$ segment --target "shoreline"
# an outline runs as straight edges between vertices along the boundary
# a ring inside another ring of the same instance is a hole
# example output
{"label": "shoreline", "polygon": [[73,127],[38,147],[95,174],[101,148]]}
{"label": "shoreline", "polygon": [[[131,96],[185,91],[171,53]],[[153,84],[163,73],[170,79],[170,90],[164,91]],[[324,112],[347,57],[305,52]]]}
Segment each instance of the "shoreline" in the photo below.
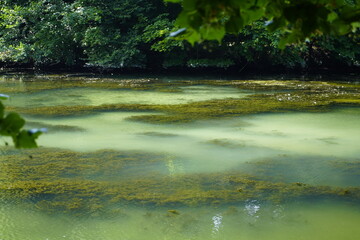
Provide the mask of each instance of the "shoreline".
{"label": "shoreline", "polygon": [[274,69],[271,71],[257,71],[253,69],[249,69],[241,71],[236,71],[236,69],[206,68],[190,68],[164,69],[158,70],[135,68],[105,68],[83,67],[45,67],[41,68],[29,67],[0,67],[0,75],[49,75],[56,74],[63,75],[67,77],[92,77],[96,76],[103,77],[123,77],[128,75],[132,77],[136,76],[137,77],[189,77],[203,79],[214,78],[222,80],[233,80],[237,79],[246,80],[257,80],[261,79],[265,80],[270,79],[297,79],[307,81],[321,81],[325,80],[332,81],[359,81],[360,71],[360,67],[350,67],[347,69],[342,69],[345,71],[334,71],[334,69],[320,69],[308,71],[301,71],[294,69],[283,69],[283,72],[279,69]]}

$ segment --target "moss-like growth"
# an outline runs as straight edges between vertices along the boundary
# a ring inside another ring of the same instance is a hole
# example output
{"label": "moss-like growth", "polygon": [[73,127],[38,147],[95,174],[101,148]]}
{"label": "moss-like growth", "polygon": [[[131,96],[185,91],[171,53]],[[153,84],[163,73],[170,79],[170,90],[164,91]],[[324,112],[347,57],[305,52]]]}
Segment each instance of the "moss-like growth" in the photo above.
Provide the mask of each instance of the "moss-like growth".
{"label": "moss-like growth", "polygon": [[[252,176],[234,171],[222,173],[202,174],[172,174],[169,168],[172,156],[138,152],[122,152],[107,150],[90,153],[84,153],[44,148],[19,152],[14,150],[4,151],[0,157],[0,197],[32,202],[36,208],[46,211],[61,211],[82,214],[99,214],[112,211],[114,205],[133,204],[163,205],[175,210],[175,206],[188,205],[208,205],[231,204],[253,199],[278,202],[301,198],[327,198],[331,197],[360,202],[360,191],[359,187],[347,188],[339,188],[327,186],[313,186],[299,182],[285,183],[279,180],[266,181],[258,175]],[[99,112],[118,111],[146,112],[147,114],[133,116],[128,119],[152,123],[184,123],[199,120],[225,118],[260,113],[270,113],[296,111],[328,111],[335,107],[344,105],[353,106],[360,106],[360,86],[341,83],[287,81],[190,81],[164,82],[154,79],[117,80],[91,77],[86,78],[78,77],[45,76],[43,79],[25,81],[22,87],[16,88],[10,83],[1,85],[0,92],[33,92],[67,88],[90,88],[116,90],[127,89],[145,91],[181,91],[181,86],[198,85],[227,86],[242,89],[268,91],[243,98],[211,100],[171,105],[123,104],[107,104],[96,106],[85,105],[77,106],[59,106],[28,108],[7,108],[21,113],[53,117],[92,114]],[[215,139],[207,143],[230,147],[242,147],[226,139]],[[274,163],[263,162],[253,167],[257,170],[267,171]],[[359,169],[358,165],[348,168],[352,164],[334,163],[338,167],[346,170]],[[55,129],[74,130],[71,126],[41,126]],[[159,133],[149,132],[143,134],[162,137],[170,137],[170,135]],[[329,144],[333,143],[333,139],[318,139]]]}
{"label": "moss-like growth", "polygon": [[[3,76],[2,78],[6,84],[1,84],[0,89],[2,93],[16,93],[23,92],[32,93],[60,89],[89,88],[111,90],[137,90],[141,91],[148,90],[163,92],[181,92],[182,90],[177,87],[187,85],[189,81],[167,82],[163,82],[156,78],[138,78],[130,79],[108,78],[100,76],[80,76],[58,75],[46,75],[26,76],[24,77],[9,77]],[[22,85],[18,84],[18,79],[22,79]]]}
{"label": "moss-like growth", "polygon": [[[55,149],[38,149],[29,151],[24,151],[19,155],[17,151],[6,151],[0,158],[0,197],[32,202],[36,208],[50,212],[69,212],[77,214],[101,214],[111,212],[114,205],[123,204],[159,205],[166,206],[171,209],[175,206],[184,206],[216,204],[233,204],[253,199],[278,202],[301,198],[337,198],[349,201],[360,201],[360,188],[338,188],[326,186],[314,186],[298,183],[268,182],[255,177],[235,172],[200,174],[186,174],[172,175],[166,174],[166,163],[168,156],[154,154],[134,152],[120,152],[107,150],[90,153],[80,153]],[[163,165],[165,172],[158,172]],[[33,159],[28,159],[31,154]]]}
{"label": "moss-like growth", "polygon": [[208,144],[214,145],[227,148],[242,148],[246,146],[246,143],[244,142],[238,142],[232,141],[228,139],[213,139],[205,142]]}
{"label": "moss-like growth", "polygon": [[9,111],[15,111],[30,115],[53,116],[69,116],[91,114],[98,112],[115,111],[153,112],[153,114],[139,115],[128,118],[133,120],[151,123],[184,123],[194,121],[237,116],[260,113],[298,111],[326,111],[334,107],[343,105],[360,106],[360,85],[345,83],[323,82],[289,80],[285,81],[273,80],[260,81],[250,80],[242,80],[222,81],[218,80],[184,81],[163,81],[159,79],[118,79],[94,77],[64,76],[39,76],[37,81],[25,81],[21,87],[14,91],[13,84],[2,84],[0,88],[1,92],[6,93],[10,91],[25,92],[42,91],[54,89],[75,88],[87,88],[117,90],[126,89],[130,90],[178,92],[183,86],[196,85],[226,86],[240,89],[268,91],[268,93],[253,94],[245,98],[222,99],[169,105],[123,104],[105,104],[97,106],[84,105],[76,106],[60,106],[25,108],[8,107]]}
{"label": "moss-like growth", "polygon": [[333,161],[329,162],[330,166],[336,169],[340,170],[349,175],[351,175],[360,176],[360,160],[356,161]]}
{"label": "moss-like growth", "polygon": [[156,132],[142,132],[144,133],[139,133],[139,135],[149,136],[156,137],[177,137],[178,135],[170,133]]}
{"label": "moss-like growth", "polygon": [[[339,95],[338,93],[319,93],[297,92],[291,93],[261,94],[252,95],[246,98],[236,99],[228,99],[212,100],[174,105],[163,105],[149,106],[149,111],[151,108],[155,111],[166,113],[166,114],[143,115],[130,117],[131,120],[143,121],[151,123],[177,123],[190,122],[196,120],[203,120],[246,115],[260,113],[268,113],[297,111],[318,112],[327,111],[337,105],[336,99],[344,95],[348,96],[348,99],[354,99],[360,97],[359,93],[344,93]],[[352,101],[347,102],[347,104],[357,105]]]}
{"label": "moss-like growth", "polygon": [[[37,92],[57,89],[86,88],[117,90],[125,89],[138,90],[148,90],[164,92],[181,92],[183,86],[198,85],[207,85],[214,86],[231,87],[248,90],[276,91],[281,90],[300,90],[323,91],[351,91],[360,89],[360,85],[351,83],[343,82],[307,81],[293,80],[204,80],[176,80],[168,81],[168,79],[154,78],[123,78],[109,77],[93,74],[74,74],[52,75],[20,75],[14,76],[4,75],[0,77],[3,82],[0,87],[0,92],[5,93],[28,92]],[[17,83],[21,78],[21,84]]]}
{"label": "moss-like growth", "polygon": [[26,121],[26,127],[29,128],[45,128],[50,132],[54,133],[55,132],[81,132],[85,131],[85,129],[77,126],[61,125],[54,125],[41,122]]}
{"label": "moss-like growth", "polygon": [[[336,100],[342,98],[341,104],[347,104],[356,106],[360,106],[354,99],[360,98],[360,93],[322,93],[300,92],[294,92],[292,93],[257,94],[246,97],[248,98],[234,99],[224,99],[203,101],[183,104],[169,105],[124,104],[106,104],[98,106],[60,106],[29,108],[7,108],[11,111],[14,110],[26,114],[46,116],[69,116],[89,114],[99,112],[114,111],[155,112],[162,114],[150,114],[133,116],[128,119],[131,120],[142,121],[152,123],[182,123],[200,120],[212,119],[237,116],[260,113],[299,111],[317,112],[326,111],[339,104]],[[344,101],[344,95],[350,100],[348,102]]]}

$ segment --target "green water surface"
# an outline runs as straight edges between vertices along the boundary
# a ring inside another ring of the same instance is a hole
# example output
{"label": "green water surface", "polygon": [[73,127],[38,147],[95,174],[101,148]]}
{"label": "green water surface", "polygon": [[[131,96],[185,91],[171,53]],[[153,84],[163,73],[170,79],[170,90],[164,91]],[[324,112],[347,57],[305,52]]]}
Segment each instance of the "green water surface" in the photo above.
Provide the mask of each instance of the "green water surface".
{"label": "green water surface", "polygon": [[[11,96],[5,103],[8,109],[22,113],[27,121],[27,128],[47,127],[49,131],[38,139],[39,149],[19,150],[3,146],[0,158],[0,240],[44,240],[71,239],[78,240],[175,239],[276,240],[325,239],[357,239],[360,235],[360,92],[360,86],[355,82],[307,82],[295,80],[184,80],[180,78],[95,77],[82,77],[59,75],[5,75],[0,78],[0,91]],[[69,107],[68,112],[54,112],[50,109]],[[156,121],[148,116],[161,116],[161,121]]]}

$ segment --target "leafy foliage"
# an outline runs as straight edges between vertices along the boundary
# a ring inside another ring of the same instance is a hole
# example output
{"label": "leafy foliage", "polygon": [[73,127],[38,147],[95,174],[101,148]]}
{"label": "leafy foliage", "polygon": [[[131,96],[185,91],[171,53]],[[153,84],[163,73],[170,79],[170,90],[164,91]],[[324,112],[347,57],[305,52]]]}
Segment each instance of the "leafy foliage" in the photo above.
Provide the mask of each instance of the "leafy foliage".
{"label": "leafy foliage", "polygon": [[0,14],[0,39],[1,43],[0,56],[0,61],[33,62],[37,65],[50,65],[54,64],[79,65],[86,63],[90,65],[110,67],[129,66],[146,66],[146,54],[142,45],[146,44],[141,36],[144,28],[152,24],[155,20],[159,11],[153,10],[166,8],[161,0],[148,1],[132,0],[118,0],[114,1],[106,0],[100,2],[91,0],[75,0],[71,1],[55,0],[38,0],[34,1],[6,1],[1,5]]}
{"label": "leafy foliage", "polygon": [[[150,69],[177,68],[200,68],[207,67],[241,69],[249,63],[268,70],[275,66],[290,68],[300,68],[330,66],[358,66],[360,61],[359,30],[355,31],[359,26],[359,12],[358,1],[336,1],[310,0],[292,1],[278,0],[274,1],[264,0],[181,0],[183,11],[180,5],[171,3],[180,0],[170,0],[166,3],[161,0],[105,0],[101,1],[89,0],[2,0],[0,7],[0,64],[26,64],[37,67],[52,66],[92,66],[106,68],[146,68]],[[318,35],[308,40],[312,35]],[[294,41],[298,44],[288,44]],[[344,33],[341,37],[335,36]],[[279,44],[283,49],[279,50]],[[226,33],[237,33],[232,35]]]}
{"label": "leafy foliage", "polygon": [[247,25],[259,20],[266,20],[267,29],[271,31],[279,30],[284,34],[279,42],[279,47],[284,48],[286,44],[302,41],[315,35],[324,34],[344,35],[356,30],[360,25],[360,5],[357,0],[299,0],[203,0],[165,0],[171,2],[181,3],[183,9],[177,19],[179,25],[188,29],[185,38],[192,43],[197,42],[203,39],[220,41],[225,35],[225,33],[238,33]]}
{"label": "leafy foliage", "polygon": [[[12,112],[5,115],[4,110],[4,106],[0,100],[0,136],[7,136],[11,137],[14,143],[16,148],[33,148],[37,147],[36,139],[45,130],[41,129],[25,130],[22,129],[25,124],[25,120],[17,113]],[[1,100],[4,100],[8,98],[8,96],[1,94],[0,97]]]}

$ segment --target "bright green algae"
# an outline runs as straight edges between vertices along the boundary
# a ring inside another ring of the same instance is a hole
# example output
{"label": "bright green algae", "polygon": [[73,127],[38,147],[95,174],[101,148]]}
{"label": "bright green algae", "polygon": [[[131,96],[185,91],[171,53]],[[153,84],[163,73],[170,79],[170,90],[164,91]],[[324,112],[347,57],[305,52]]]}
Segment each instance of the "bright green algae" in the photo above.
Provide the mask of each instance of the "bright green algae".
{"label": "bright green algae", "polygon": [[[44,91],[51,89],[75,88],[82,87],[100,89],[125,89],[147,91],[182,91],[179,87],[193,85],[201,85],[224,86],[248,90],[253,90],[270,91],[266,93],[255,94],[242,98],[221,99],[177,104],[161,105],[151,104],[106,104],[95,106],[88,105],[68,106],[57,106],[25,108],[8,107],[9,111],[17,111],[25,114],[50,117],[63,116],[85,115],[99,112],[116,111],[149,112],[154,114],[139,115],[130,117],[129,120],[141,121],[151,123],[181,123],[194,121],[237,116],[260,113],[286,112],[293,111],[327,111],[335,107],[343,105],[356,106],[360,106],[360,86],[355,84],[345,83],[323,82],[307,82],[294,80],[282,81],[275,80],[265,81],[244,80],[222,81],[216,80],[163,82],[157,79],[114,80],[97,78],[70,78],[70,80],[59,79],[61,80],[27,82],[21,90],[25,92]],[[15,89],[13,87],[7,88],[0,89],[5,92]]]}
{"label": "bright green algae", "polygon": [[[200,174],[166,174],[166,163],[173,158],[172,156],[148,153],[105,150],[89,153],[81,153],[65,150],[44,148],[24,151],[20,154],[15,150],[4,150],[0,158],[0,192],[1,198],[16,201],[31,201],[35,207],[44,211],[55,212],[70,212],[76,214],[95,214],[110,213],[125,204],[155,205],[171,207],[228,204],[233,204],[245,201],[249,199],[257,199],[277,203],[285,201],[300,199],[323,199],[333,198],[358,202],[360,198],[360,188],[356,187],[345,188],[325,186],[313,186],[298,182],[290,183],[266,181],[258,177],[235,172]],[[158,172],[162,165],[165,172]]]}
{"label": "bright green algae", "polygon": [[[46,75],[32,75],[16,74],[14,75],[4,75],[0,77],[3,82],[0,88],[1,92],[4,93],[31,92],[31,93],[57,89],[82,88],[89,88],[119,90],[123,89],[140,90],[151,90],[163,92],[181,92],[183,86],[200,85],[223,86],[249,90],[262,90],[266,91],[285,90],[348,90],[360,89],[360,85],[351,83],[343,82],[310,81],[290,80],[182,80],[175,80],[156,78],[123,78],[108,77],[94,74],[90,74]],[[20,79],[21,84],[18,84]]]}
{"label": "bright green algae", "polygon": [[260,113],[288,112],[293,111],[301,111],[316,112],[327,111],[333,107],[346,104],[350,106],[360,106],[360,93],[348,93],[342,92],[338,93],[308,92],[292,92],[290,93],[260,94],[252,95],[248,97],[239,99],[228,99],[212,100],[182,104],[170,105],[123,104],[107,104],[96,106],[59,106],[28,108],[7,108],[11,111],[17,111],[25,114],[41,116],[65,116],[84,115],[99,112],[114,111],[151,112],[155,112],[158,114],[149,114],[130,117],[129,120],[133,120],[154,123],[181,123],[202,120],[237,116]]}
{"label": "bright green algae", "polygon": [[[358,187],[347,188],[324,186],[314,186],[298,182],[284,182],[280,179],[269,181],[261,177],[260,171],[267,172],[269,167],[274,167],[274,161],[267,164],[258,163],[261,167],[255,166],[250,176],[240,172],[231,172],[200,174],[165,174],[167,170],[166,165],[174,156],[137,152],[121,152],[106,150],[90,153],[80,153],[57,149],[41,149],[19,152],[5,151],[0,158],[0,193],[3,198],[22,201],[30,201],[39,209],[52,212],[69,212],[79,214],[98,214],[112,212],[123,204],[158,205],[171,207],[175,206],[231,204],[253,199],[278,202],[301,198],[337,198],[349,201],[359,202],[360,192]],[[156,79],[143,79],[115,81],[111,79],[71,77],[64,78],[44,76],[42,80],[26,81],[19,87],[13,87],[18,83],[1,86],[2,93],[22,92],[31,93],[67,88],[91,88],[95,89],[178,92],[182,91],[181,87],[191,85],[201,85],[224,86],[250,90],[260,90],[264,93],[250,95],[245,98],[211,100],[172,105],[128,104],[107,104],[96,106],[85,105],[75,106],[61,106],[26,108],[6,108],[31,115],[45,116],[49,117],[83,115],[109,111],[132,112],[147,112],[147,114],[134,116],[128,119],[153,123],[182,123],[201,120],[224,118],[258,113],[300,111],[328,111],[337,106],[360,106],[360,85],[341,83],[286,81],[181,81],[166,83]],[[242,144],[235,144],[225,139],[220,138],[208,141],[207,144],[231,148],[240,148]],[[346,171],[357,170],[359,165],[343,162],[334,164],[334,168],[340,168]],[[61,125],[44,126],[62,131],[83,130]],[[173,135],[165,135],[146,131],[143,135],[169,137]],[[41,123],[29,123],[33,127],[41,126]]]}
{"label": "bright green algae", "polygon": [[[106,89],[111,90],[128,90],[128,89],[141,91],[148,90],[152,90],[162,92],[181,92],[180,86],[186,86],[194,84],[192,81],[163,82],[156,78],[121,79],[101,77],[93,77],[89,76],[81,77],[77,77],[65,75],[40,75],[20,77],[22,76],[8,77],[3,76],[0,80],[5,81],[1,85],[0,89],[2,93],[12,94],[13,93],[33,93],[52,90],[61,89],[84,88]],[[19,85],[19,80],[21,80],[21,84]]]}

